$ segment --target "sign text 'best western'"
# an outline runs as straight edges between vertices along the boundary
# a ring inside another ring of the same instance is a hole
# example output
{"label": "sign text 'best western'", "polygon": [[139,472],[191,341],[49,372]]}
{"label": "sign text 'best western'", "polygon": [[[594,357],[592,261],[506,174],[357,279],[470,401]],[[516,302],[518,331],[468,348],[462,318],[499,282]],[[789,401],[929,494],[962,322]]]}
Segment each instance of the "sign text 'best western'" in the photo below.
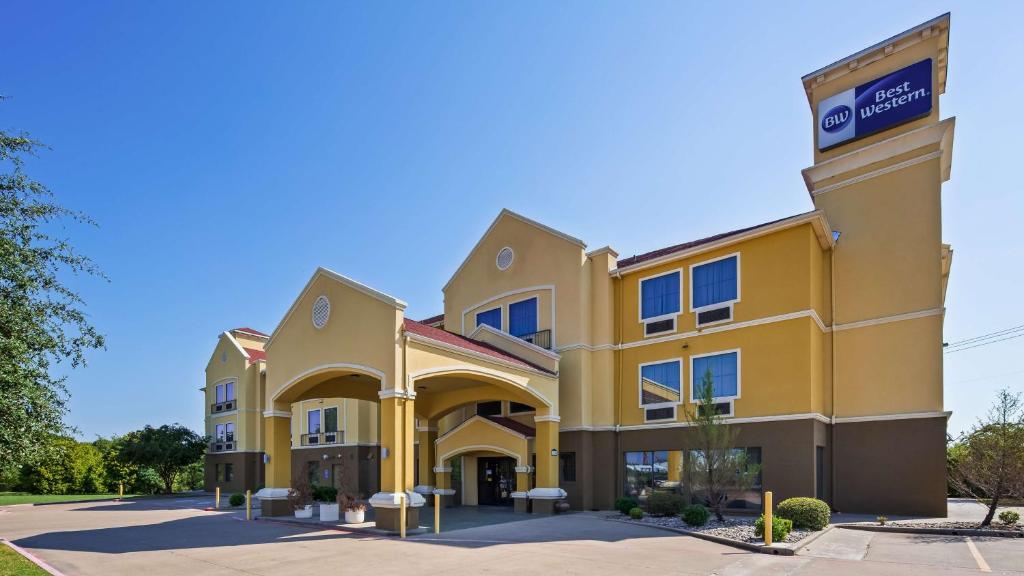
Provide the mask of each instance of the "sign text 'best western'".
{"label": "sign text 'best western'", "polygon": [[818,104],[818,149],[824,150],[873,134],[890,127],[922,117],[930,113],[932,106],[932,59],[926,59],[884,76],[824,99]]}

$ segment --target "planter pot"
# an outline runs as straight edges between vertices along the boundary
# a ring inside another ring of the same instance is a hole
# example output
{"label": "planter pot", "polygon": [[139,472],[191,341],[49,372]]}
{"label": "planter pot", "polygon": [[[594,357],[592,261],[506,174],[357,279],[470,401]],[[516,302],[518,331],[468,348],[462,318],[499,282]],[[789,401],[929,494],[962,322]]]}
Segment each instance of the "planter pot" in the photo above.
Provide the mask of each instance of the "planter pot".
{"label": "planter pot", "polygon": [[339,519],[339,505],[337,504],[322,503],[319,507],[319,518],[321,522],[337,522]]}
{"label": "planter pot", "polygon": [[365,511],[363,510],[354,511],[350,510],[345,510],[345,522],[351,524],[359,524],[364,523],[365,519]]}
{"label": "planter pot", "polygon": [[313,512],[312,505],[307,505],[303,508],[295,510],[295,518],[312,518]]}

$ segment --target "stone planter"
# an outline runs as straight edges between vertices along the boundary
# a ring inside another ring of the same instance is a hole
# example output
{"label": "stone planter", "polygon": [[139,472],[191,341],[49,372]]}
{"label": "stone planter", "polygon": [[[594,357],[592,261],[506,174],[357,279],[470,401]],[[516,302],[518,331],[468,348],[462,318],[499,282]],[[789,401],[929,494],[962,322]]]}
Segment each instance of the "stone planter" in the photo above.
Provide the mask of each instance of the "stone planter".
{"label": "stone planter", "polygon": [[337,522],[339,519],[339,505],[336,503],[333,504],[329,503],[321,503],[319,507],[319,518],[321,522]]}
{"label": "stone planter", "polygon": [[299,509],[295,509],[294,516],[295,514],[295,518],[303,519],[312,518],[313,513],[313,509],[312,505],[307,505],[304,507]]}
{"label": "stone planter", "polygon": [[359,524],[364,523],[365,519],[365,510],[346,510],[344,514],[345,522],[349,524]]}

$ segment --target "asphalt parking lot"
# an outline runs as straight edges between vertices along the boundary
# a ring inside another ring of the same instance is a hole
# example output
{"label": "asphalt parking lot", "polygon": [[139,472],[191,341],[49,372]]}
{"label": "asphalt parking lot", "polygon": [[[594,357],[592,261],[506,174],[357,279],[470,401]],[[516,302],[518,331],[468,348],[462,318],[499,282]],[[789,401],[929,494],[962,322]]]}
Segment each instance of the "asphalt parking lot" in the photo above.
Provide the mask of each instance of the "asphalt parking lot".
{"label": "asphalt parking lot", "polygon": [[535,518],[414,537],[404,540],[343,531],[311,529],[263,521],[246,522],[240,512],[202,510],[211,503],[207,496],[183,498],[0,507],[0,536],[31,552],[65,574],[225,575],[230,574],[341,573],[407,574],[412,571],[436,574],[518,574],[549,573],[597,575],[648,572],[674,574],[744,575],[749,574],[979,574],[987,569],[996,574],[1024,574],[1024,540],[874,533],[832,529],[794,557],[779,557],[753,553],[647,527],[608,522],[587,513]]}

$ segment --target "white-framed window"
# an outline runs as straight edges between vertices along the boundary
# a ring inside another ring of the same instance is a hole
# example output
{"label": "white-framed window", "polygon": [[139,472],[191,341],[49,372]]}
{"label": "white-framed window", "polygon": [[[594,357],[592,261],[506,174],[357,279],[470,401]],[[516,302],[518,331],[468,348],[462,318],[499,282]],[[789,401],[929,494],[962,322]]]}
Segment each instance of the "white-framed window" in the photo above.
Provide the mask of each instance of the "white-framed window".
{"label": "white-framed window", "polygon": [[638,385],[639,407],[644,410],[645,421],[670,420],[676,420],[676,408],[682,401],[683,363],[681,357],[653,362],[638,364]]}
{"label": "white-framed window", "polygon": [[535,296],[508,304],[508,312],[509,334],[518,337],[527,336],[536,333],[538,329],[539,305],[539,298]]}
{"label": "white-framed window", "polygon": [[311,409],[307,411],[307,434],[318,434],[322,431],[321,424],[321,411],[318,407],[317,409]]}
{"label": "white-framed window", "polygon": [[741,397],[741,353],[740,349],[732,349],[690,356],[690,401],[695,403],[699,401],[705,377],[710,377],[713,391],[713,401],[717,403],[722,402],[730,402]]}
{"label": "white-framed window", "polygon": [[215,400],[217,404],[235,400],[235,381],[229,381],[215,385]]}
{"label": "white-framed window", "polygon": [[225,389],[223,384],[218,384],[215,388],[215,402],[219,404],[225,402]]}
{"label": "white-framed window", "polygon": [[683,306],[682,289],[682,270],[678,269],[659,274],[638,279],[638,313],[639,321],[644,324],[644,337],[675,332],[677,316],[682,313]]}
{"label": "white-framed window", "polygon": [[733,305],[740,300],[740,253],[735,253],[702,262],[690,266],[690,309],[695,313],[697,327],[731,321],[733,317]]}
{"label": "white-framed window", "polygon": [[225,441],[230,442],[234,442],[235,428],[235,422],[229,422],[224,425],[225,427]]}
{"label": "white-framed window", "polygon": [[219,442],[225,441],[226,437],[226,424],[217,424],[215,427],[215,440]]}

